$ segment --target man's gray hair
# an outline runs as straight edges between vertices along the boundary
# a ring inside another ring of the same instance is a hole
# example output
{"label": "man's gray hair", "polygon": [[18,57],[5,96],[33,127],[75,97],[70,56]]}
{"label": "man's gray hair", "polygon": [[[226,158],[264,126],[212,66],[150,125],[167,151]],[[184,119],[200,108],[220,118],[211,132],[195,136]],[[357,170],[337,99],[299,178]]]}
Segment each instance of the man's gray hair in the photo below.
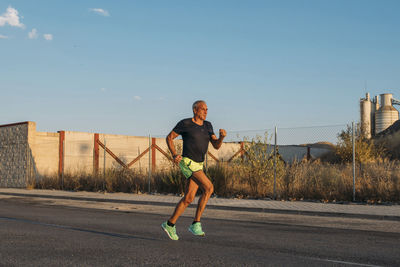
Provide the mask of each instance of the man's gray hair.
{"label": "man's gray hair", "polygon": [[196,110],[197,109],[199,104],[202,103],[207,103],[203,100],[198,100],[194,102],[192,106],[192,110]]}

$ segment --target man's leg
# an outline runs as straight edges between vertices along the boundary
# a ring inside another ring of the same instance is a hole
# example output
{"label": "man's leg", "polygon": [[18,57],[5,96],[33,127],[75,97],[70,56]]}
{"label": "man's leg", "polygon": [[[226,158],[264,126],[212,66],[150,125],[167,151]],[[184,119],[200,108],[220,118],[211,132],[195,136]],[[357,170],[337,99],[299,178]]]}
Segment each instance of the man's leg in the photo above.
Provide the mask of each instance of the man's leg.
{"label": "man's leg", "polygon": [[175,224],[178,219],[184,211],[189,204],[194,200],[196,193],[199,187],[197,183],[193,180],[191,179],[192,177],[187,180],[187,182],[185,190],[185,194],[184,196],[177,205],[174,212],[170,218],[169,221],[170,223]]}
{"label": "man's leg", "polygon": [[206,205],[214,190],[213,184],[205,174],[203,171],[196,171],[198,172],[194,172],[191,178],[191,180],[193,180],[198,184],[196,185],[200,186],[203,191],[203,192],[199,200],[198,204],[194,221],[195,221],[199,222]]}

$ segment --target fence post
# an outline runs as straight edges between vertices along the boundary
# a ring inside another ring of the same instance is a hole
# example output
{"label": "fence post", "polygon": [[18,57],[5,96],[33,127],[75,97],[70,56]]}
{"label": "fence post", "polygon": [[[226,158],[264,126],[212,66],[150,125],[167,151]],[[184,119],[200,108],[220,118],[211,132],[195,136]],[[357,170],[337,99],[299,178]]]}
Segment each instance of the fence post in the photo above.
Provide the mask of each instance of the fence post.
{"label": "fence post", "polygon": [[103,153],[104,151],[103,167],[103,189],[104,193],[106,191],[105,187],[106,175],[106,140],[104,136],[104,149]]}
{"label": "fence post", "polygon": [[65,131],[59,131],[59,164],[58,169],[59,177],[61,180],[61,188],[63,189],[64,163],[64,157],[65,141],[64,143],[65,135]]}
{"label": "fence post", "polygon": [[[156,138],[151,138],[152,142],[151,153],[152,153],[151,157],[152,161],[152,170],[156,170]],[[149,152],[150,154],[150,151]]]}
{"label": "fence post", "polygon": [[65,161],[65,137],[63,140],[63,154],[62,163],[63,165],[61,175],[61,190],[64,190],[64,177]]}
{"label": "fence post", "polygon": [[149,157],[149,161],[148,170],[149,168],[148,177],[148,193],[150,193],[151,189],[150,190],[151,182],[152,167],[151,164],[152,166],[151,158],[152,158],[151,156],[152,152],[151,147],[152,149],[152,139],[150,133],[149,135],[149,153],[148,151]]}
{"label": "fence post", "polygon": [[353,202],[355,202],[355,180],[356,176],[355,163],[355,124],[353,120],[352,125],[352,153],[353,177]]}
{"label": "fence post", "polygon": [[273,198],[275,201],[276,197],[276,186],[277,166],[277,128],[275,125],[275,136],[274,155],[274,177],[273,194]]}
{"label": "fence post", "polygon": [[99,139],[99,135],[100,134],[96,133],[94,135],[94,155],[93,168],[93,172],[95,176],[97,176],[99,175],[98,170],[99,172],[99,142],[98,144]]}

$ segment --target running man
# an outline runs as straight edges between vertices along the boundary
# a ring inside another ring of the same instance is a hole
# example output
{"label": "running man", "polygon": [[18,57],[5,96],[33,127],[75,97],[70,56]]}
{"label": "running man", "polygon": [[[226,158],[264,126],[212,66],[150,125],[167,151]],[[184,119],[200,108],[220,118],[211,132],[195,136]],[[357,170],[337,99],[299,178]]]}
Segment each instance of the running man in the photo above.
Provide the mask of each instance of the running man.
{"label": "running man", "polygon": [[[194,117],[181,120],[169,134],[166,139],[168,147],[173,157],[175,163],[178,164],[183,174],[187,179],[184,197],[180,201],[177,205],[173,214],[168,220],[161,225],[164,230],[172,240],[178,240],[179,238],[177,234],[175,225],[177,220],[187,207],[194,199],[199,186],[202,190],[202,194],[199,200],[195,216],[193,223],[189,226],[188,230],[196,236],[204,236],[205,234],[202,229],[200,221],[202,214],[209,199],[214,189],[213,184],[203,171],[203,164],[208,147],[210,141],[215,149],[220,149],[227,132],[223,129],[219,129],[219,139],[215,136],[211,123],[205,120],[207,115],[208,109],[206,103],[202,100],[195,101],[192,106]],[[183,151],[182,155],[177,155],[173,140],[181,134],[183,141]]]}

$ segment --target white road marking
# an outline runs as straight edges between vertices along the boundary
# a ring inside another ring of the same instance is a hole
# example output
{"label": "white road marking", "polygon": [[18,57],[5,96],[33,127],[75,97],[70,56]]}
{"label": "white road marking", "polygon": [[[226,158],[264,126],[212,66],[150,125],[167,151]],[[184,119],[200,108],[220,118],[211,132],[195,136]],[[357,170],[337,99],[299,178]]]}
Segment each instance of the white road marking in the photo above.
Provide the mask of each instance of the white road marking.
{"label": "white road marking", "polygon": [[306,258],[318,261],[322,261],[336,263],[348,265],[358,266],[373,267],[381,267],[383,266],[377,265],[373,265],[360,263],[352,262],[343,261],[327,259],[318,258],[308,257],[303,257]]}

